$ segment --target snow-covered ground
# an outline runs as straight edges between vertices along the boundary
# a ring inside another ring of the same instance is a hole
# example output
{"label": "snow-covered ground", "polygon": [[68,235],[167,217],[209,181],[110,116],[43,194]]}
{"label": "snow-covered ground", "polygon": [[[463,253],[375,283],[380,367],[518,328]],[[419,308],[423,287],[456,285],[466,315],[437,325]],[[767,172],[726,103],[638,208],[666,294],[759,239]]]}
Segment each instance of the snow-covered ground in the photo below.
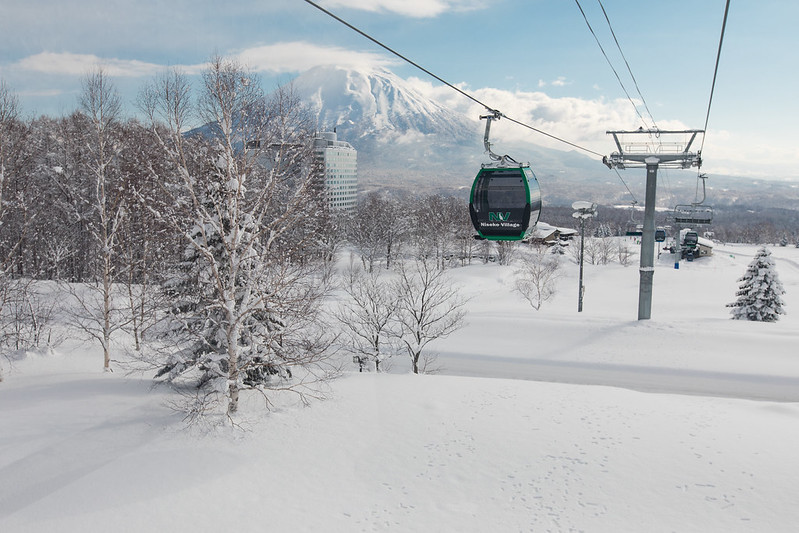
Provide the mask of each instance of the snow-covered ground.
{"label": "snow-covered ground", "polygon": [[439,375],[412,376],[404,359],[393,360],[390,374],[350,373],[333,383],[330,398],[305,408],[285,404],[266,414],[253,402],[241,429],[185,430],[178,415],[168,407],[169,389],[152,387],[147,377],[102,373],[99,349],[67,341],[55,355],[33,357],[4,367],[5,382],[0,383],[0,532],[186,531],[384,531],[793,532],[799,523],[799,353],[799,248],[771,248],[784,286],[787,315],[774,324],[732,321],[727,307],[756,247],[724,245],[713,256],[675,267],[668,254],[655,267],[652,320],[637,321],[638,266],[586,266],[584,311],[577,314],[577,266],[566,260],[557,296],[536,312],[511,291],[513,269],[481,264],[450,271],[469,302],[466,328],[432,345],[443,368]]}

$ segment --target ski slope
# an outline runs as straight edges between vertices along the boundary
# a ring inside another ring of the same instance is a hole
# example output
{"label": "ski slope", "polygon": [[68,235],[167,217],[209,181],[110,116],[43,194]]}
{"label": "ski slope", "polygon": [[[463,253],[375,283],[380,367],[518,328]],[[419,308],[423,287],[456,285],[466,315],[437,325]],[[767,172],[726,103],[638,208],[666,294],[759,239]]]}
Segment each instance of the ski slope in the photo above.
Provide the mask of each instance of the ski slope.
{"label": "ski slope", "polygon": [[756,248],[747,246],[719,246],[714,257],[681,264],[678,271],[663,256],[655,268],[652,320],[637,322],[637,266],[586,266],[584,312],[577,314],[577,269],[573,263],[564,264],[558,295],[536,312],[510,290],[513,269],[483,264],[451,270],[469,300],[468,326],[433,345],[442,368],[438,375],[409,376],[404,359],[392,360],[390,373],[349,373],[332,383],[328,399],[304,408],[279,395],[269,413],[255,397],[245,401],[242,428],[183,428],[180,415],[168,407],[175,394],[165,387],[152,388],[147,376],[102,373],[99,349],[70,340],[53,355],[34,355],[5,366],[0,390],[0,532],[201,531],[223,530],[308,532],[393,531],[617,531],[791,532],[798,522],[799,408],[795,394],[799,365],[796,348],[799,337],[799,249],[772,248],[784,287],[787,315],[774,324],[731,321],[725,307]]}

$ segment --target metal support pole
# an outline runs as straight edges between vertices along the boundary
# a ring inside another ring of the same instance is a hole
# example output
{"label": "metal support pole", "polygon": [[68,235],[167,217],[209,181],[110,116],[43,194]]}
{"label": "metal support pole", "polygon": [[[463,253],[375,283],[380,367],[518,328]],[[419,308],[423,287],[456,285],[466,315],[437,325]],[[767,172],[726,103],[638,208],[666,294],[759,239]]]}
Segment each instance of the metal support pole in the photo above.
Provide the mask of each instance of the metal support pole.
{"label": "metal support pole", "polygon": [[[644,224],[641,242],[641,248],[638,320],[650,319],[651,314],[654,267],[655,219],[655,209],[657,172],[659,167],[688,169],[693,166],[701,167],[701,153],[689,152],[690,148],[697,135],[705,130],[670,131],[657,129],[647,130],[640,129],[635,131],[608,131],[613,137],[618,151],[602,159],[609,168],[639,168],[645,165],[647,172]],[[671,147],[663,141],[663,135],[690,135],[690,139],[685,142],[672,143]],[[621,141],[619,137],[632,135],[648,135],[651,139],[643,142]],[[656,147],[654,139],[658,139]]]}
{"label": "metal support pole", "polygon": [[596,216],[596,204],[592,202],[582,201],[576,201],[571,205],[575,211],[572,216],[580,219],[581,237],[580,242],[579,265],[579,289],[578,312],[582,312],[584,291],[583,278],[584,252],[585,222],[586,218],[590,218]]}
{"label": "metal support pole", "polygon": [[650,319],[651,313],[654,267],[655,219],[656,188],[659,159],[655,157],[650,157],[645,160],[647,173],[645,206],[644,213],[644,222],[641,242],[640,263],[639,303],[638,320]]}
{"label": "metal support pole", "polygon": [[581,240],[580,253],[579,276],[579,293],[578,308],[578,312],[582,312],[583,304],[583,295],[584,291],[583,282],[583,270],[584,248],[585,218],[580,218],[581,226]]}

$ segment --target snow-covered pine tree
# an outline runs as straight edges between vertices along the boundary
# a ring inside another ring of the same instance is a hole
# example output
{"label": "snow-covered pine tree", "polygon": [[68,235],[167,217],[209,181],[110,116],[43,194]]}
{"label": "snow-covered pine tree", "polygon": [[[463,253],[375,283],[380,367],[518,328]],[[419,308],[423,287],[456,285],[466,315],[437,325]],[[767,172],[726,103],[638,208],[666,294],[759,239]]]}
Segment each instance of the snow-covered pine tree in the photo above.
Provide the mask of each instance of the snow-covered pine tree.
{"label": "snow-covered pine tree", "polygon": [[771,252],[765,247],[760,248],[743,276],[738,281],[742,283],[736,293],[737,301],[726,305],[731,308],[732,319],[756,321],[773,322],[778,320],[780,315],[786,313],[783,309],[784,303],[782,296],[785,292],[777,274],[774,261],[771,256]]}

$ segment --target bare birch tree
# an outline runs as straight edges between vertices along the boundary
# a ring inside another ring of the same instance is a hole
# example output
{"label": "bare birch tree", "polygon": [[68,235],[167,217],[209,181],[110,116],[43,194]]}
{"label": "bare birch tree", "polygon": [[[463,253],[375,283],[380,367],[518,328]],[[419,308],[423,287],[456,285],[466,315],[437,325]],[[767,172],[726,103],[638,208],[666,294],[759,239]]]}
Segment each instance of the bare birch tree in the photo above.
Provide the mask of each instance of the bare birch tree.
{"label": "bare birch tree", "polygon": [[351,265],[345,275],[343,290],[347,299],[341,303],[335,315],[345,333],[344,336],[347,340],[346,349],[361,361],[370,361],[374,363],[375,370],[379,372],[381,363],[395,352],[396,332],[396,321],[398,310],[398,295],[393,291],[382,270],[367,271],[355,265]]}
{"label": "bare birch tree", "polygon": [[410,266],[401,263],[398,268],[399,276],[395,283],[394,288],[398,297],[398,319],[400,340],[411,361],[413,374],[430,370],[431,355],[425,351],[428,345],[435,340],[446,337],[461,327],[465,316],[464,307],[467,301],[459,295],[458,289],[451,281],[446,271],[439,269],[434,260],[417,260]]}
{"label": "bare birch tree", "polygon": [[84,77],[80,103],[82,114],[86,121],[85,142],[88,149],[82,171],[86,174],[88,188],[85,195],[80,192],[71,193],[77,216],[82,218],[97,251],[97,268],[92,280],[82,285],[66,285],[77,306],[71,317],[74,324],[100,343],[103,351],[103,369],[111,371],[111,344],[115,333],[123,327],[125,318],[115,301],[119,287],[116,283],[118,279],[117,257],[119,253],[119,235],[126,214],[127,184],[118,167],[118,160],[123,147],[119,132],[121,105],[117,91],[102,68],[98,68]]}
{"label": "bare birch tree", "polygon": [[528,254],[523,261],[521,267],[517,270],[514,285],[515,290],[521,294],[535,310],[539,310],[542,304],[550,299],[556,292],[556,283],[560,273],[559,268],[560,264],[558,255],[548,253],[548,248],[544,246],[534,248],[532,253]]}

